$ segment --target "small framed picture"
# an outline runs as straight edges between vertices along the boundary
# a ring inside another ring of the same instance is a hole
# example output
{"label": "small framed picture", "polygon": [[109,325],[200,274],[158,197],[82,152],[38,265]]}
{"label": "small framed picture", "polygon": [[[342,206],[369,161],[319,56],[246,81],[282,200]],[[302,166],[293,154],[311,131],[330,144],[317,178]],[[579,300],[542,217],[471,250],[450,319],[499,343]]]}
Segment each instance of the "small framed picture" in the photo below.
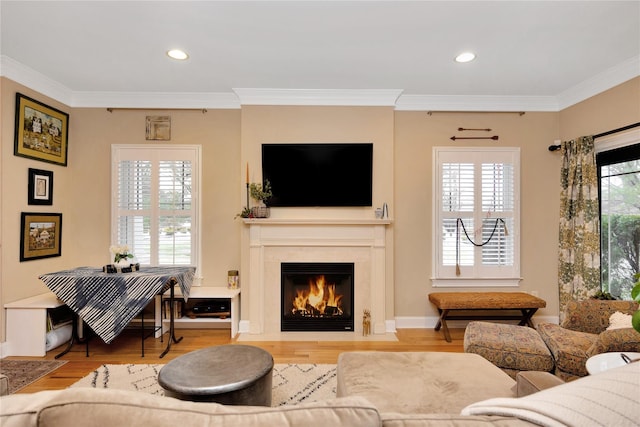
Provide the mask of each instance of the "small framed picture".
{"label": "small framed picture", "polygon": [[29,168],[28,173],[28,205],[52,205],[53,199],[53,172],[44,170]]}
{"label": "small framed picture", "polygon": [[61,111],[21,94],[16,93],[16,105],[14,155],[38,160],[63,166],[67,166],[68,137],[68,127],[69,115]]}
{"label": "small framed picture", "polygon": [[29,213],[23,212],[21,215],[20,262],[44,258],[61,256],[61,237],[62,217],[62,213]]}
{"label": "small framed picture", "polygon": [[167,141],[171,140],[171,120],[170,116],[146,116],[146,140],[154,140]]}

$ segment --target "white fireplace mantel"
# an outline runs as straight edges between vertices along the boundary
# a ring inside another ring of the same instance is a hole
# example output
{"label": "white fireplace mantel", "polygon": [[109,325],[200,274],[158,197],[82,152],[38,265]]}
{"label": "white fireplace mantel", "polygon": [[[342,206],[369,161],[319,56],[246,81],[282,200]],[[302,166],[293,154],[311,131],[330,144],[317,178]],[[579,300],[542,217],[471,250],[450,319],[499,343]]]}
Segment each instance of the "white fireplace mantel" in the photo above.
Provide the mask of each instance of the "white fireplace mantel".
{"label": "white fireplace mantel", "polygon": [[371,330],[373,334],[384,334],[386,330],[385,314],[386,276],[386,227],[391,224],[390,220],[370,219],[244,219],[243,222],[249,227],[248,242],[249,246],[248,283],[243,284],[243,298],[249,297],[249,314],[242,318],[249,321],[245,328],[251,334],[265,334],[280,332],[280,263],[285,262],[353,262],[355,267],[354,282],[354,333],[362,333],[362,326],[358,318],[365,308],[371,311],[372,325]]}

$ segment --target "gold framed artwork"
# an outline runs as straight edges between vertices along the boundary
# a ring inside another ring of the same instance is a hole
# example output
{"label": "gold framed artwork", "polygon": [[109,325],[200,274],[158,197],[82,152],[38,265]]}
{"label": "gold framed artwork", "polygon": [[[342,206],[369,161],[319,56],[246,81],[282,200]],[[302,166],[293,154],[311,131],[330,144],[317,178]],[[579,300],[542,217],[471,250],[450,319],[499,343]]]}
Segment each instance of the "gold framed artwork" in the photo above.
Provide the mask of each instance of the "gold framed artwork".
{"label": "gold framed artwork", "polygon": [[65,166],[67,165],[68,137],[68,127],[69,115],[61,111],[21,94],[16,93],[16,111],[14,155],[38,160]]}
{"label": "gold framed artwork", "polygon": [[146,140],[154,140],[167,141],[171,140],[171,120],[170,116],[146,116]]}
{"label": "gold framed artwork", "polygon": [[32,213],[22,212],[21,219],[20,262],[51,257],[61,256],[61,237],[62,217],[62,213]]}

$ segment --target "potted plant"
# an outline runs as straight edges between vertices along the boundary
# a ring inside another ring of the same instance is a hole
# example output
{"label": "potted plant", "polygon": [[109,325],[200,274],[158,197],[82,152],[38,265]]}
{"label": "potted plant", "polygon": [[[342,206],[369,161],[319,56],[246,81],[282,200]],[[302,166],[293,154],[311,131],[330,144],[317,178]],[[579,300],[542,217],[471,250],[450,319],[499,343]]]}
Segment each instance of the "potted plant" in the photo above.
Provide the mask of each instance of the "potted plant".
{"label": "potted plant", "polygon": [[261,206],[251,207],[251,216],[257,218],[265,218],[269,217],[269,213],[268,201],[273,195],[271,187],[269,180],[265,180],[264,185],[257,183],[251,183],[249,187],[249,191],[251,198],[255,200],[261,204]]}

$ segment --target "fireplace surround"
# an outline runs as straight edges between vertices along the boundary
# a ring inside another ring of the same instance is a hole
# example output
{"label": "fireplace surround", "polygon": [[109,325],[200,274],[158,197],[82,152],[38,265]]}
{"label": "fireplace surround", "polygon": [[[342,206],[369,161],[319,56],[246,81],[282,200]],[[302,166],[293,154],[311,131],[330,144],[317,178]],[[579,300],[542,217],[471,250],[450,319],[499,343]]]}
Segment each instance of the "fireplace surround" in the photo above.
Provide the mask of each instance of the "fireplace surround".
{"label": "fireplace surround", "polygon": [[[378,219],[365,220],[353,219],[342,220],[310,219],[297,220],[270,218],[266,219],[243,219],[246,226],[245,243],[249,246],[244,252],[242,290],[242,319],[240,323],[240,335],[260,335],[264,336],[289,334],[281,331],[281,312],[274,307],[281,308],[281,263],[352,263],[354,267],[353,330],[339,334],[363,335],[361,317],[365,309],[371,311],[371,332],[373,336],[393,332],[393,327],[387,332],[386,307],[387,294],[393,296],[393,289],[389,289],[386,277],[386,227],[392,222]],[[295,332],[297,339],[307,334],[310,339],[318,339],[318,332]]]}

